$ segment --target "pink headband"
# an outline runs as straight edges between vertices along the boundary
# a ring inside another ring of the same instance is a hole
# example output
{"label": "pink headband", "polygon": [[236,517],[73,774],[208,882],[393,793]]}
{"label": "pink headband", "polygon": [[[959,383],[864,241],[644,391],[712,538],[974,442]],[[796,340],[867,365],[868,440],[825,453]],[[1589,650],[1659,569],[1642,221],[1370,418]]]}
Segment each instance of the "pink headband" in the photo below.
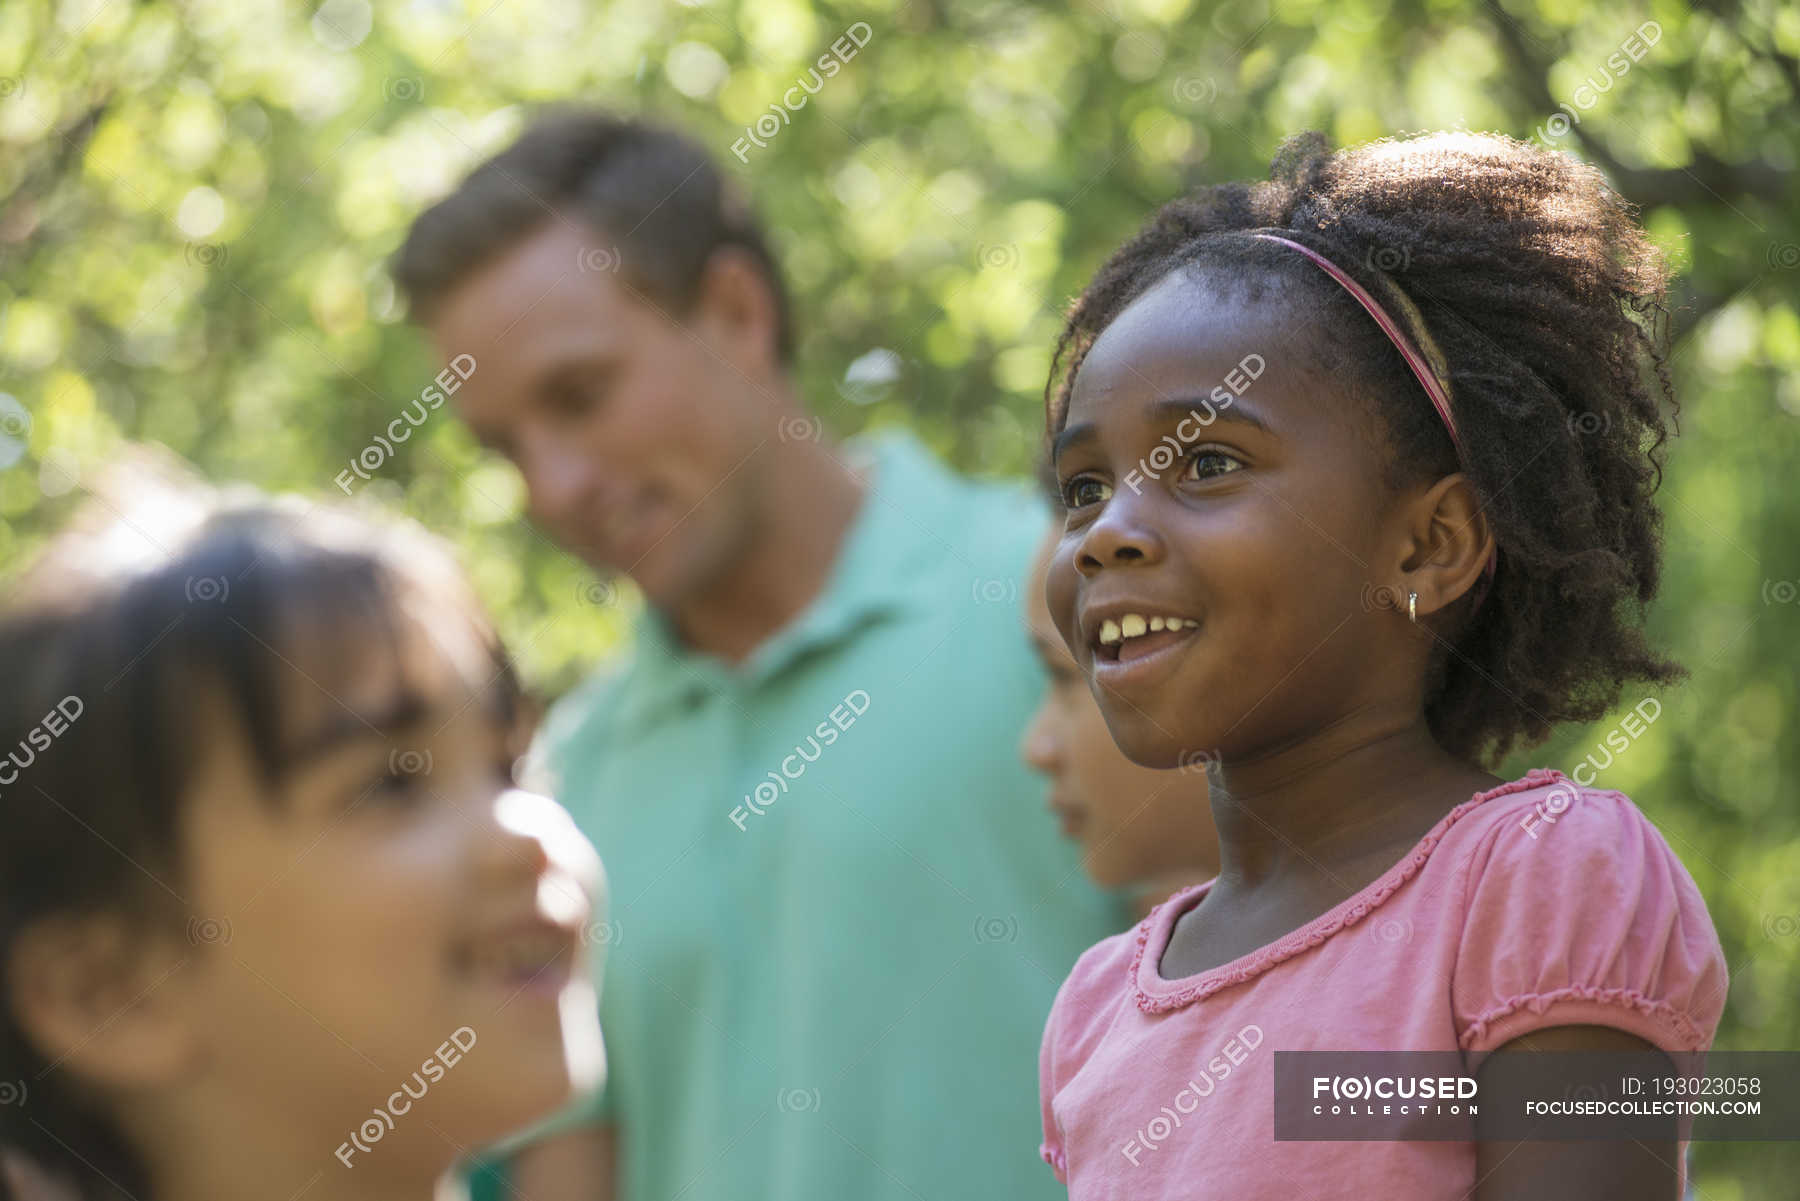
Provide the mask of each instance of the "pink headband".
{"label": "pink headband", "polygon": [[[1396,286],[1390,289],[1397,305],[1409,320],[1412,334],[1393,319],[1372,294],[1338,266],[1314,250],[1296,241],[1274,234],[1257,232],[1249,236],[1292,248],[1307,257],[1346,290],[1375,321],[1406,362],[1433,405],[1449,435],[1459,460],[1466,462],[1450,401],[1447,363],[1425,326],[1422,315],[1410,299]],[[1497,568],[1497,545],[1484,567],[1481,589],[1475,604],[1482,600]]]}

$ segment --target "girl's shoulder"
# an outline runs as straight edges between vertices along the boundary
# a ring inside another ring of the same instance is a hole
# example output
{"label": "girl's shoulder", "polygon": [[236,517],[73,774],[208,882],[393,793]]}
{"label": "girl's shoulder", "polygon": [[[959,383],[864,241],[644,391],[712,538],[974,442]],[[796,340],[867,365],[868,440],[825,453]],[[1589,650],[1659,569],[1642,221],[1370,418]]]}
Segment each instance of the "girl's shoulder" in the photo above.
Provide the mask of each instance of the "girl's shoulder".
{"label": "girl's shoulder", "polygon": [[1688,879],[1678,855],[1657,825],[1624,792],[1581,783],[1554,769],[1534,768],[1523,776],[1481,793],[1456,808],[1439,827],[1433,857],[1450,861],[1472,880],[1497,870],[1512,878],[1530,879],[1602,866],[1616,870],[1631,861],[1645,865],[1657,862]]}
{"label": "girl's shoulder", "polygon": [[1532,1029],[1561,1024],[1602,1024],[1626,1029],[1665,1049],[1695,1050],[1708,1044],[1722,1014],[1727,973],[1717,934],[1698,888],[1664,833],[1621,791],[1581,785],[1557,772],[1540,769],[1458,808],[1438,850],[1452,913],[1460,926],[1451,990],[1463,1049],[1489,1049]]}
{"label": "girl's shoulder", "polygon": [[1207,886],[1203,884],[1179,890],[1157,906],[1135,926],[1103,940],[1082,953],[1056,994],[1046,1026],[1046,1042],[1054,1045],[1065,1054],[1079,1055],[1083,1048],[1089,1047],[1105,1033],[1121,1007],[1132,1005],[1136,961],[1159,915],[1171,906],[1186,906]]}
{"label": "girl's shoulder", "polygon": [[1157,913],[1186,893],[1193,892],[1190,888],[1164,902],[1133,927],[1104,939],[1081,954],[1058,992],[1053,1010],[1086,1009],[1116,998],[1126,988],[1135,954]]}

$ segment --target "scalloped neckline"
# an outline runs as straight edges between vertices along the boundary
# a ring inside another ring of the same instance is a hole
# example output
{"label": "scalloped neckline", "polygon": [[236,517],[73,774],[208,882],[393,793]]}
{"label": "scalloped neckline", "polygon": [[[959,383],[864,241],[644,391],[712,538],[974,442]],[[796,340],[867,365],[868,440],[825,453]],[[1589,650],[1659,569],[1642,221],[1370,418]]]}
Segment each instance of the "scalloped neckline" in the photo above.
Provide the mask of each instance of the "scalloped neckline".
{"label": "scalloped neckline", "polygon": [[1469,812],[1495,797],[1546,786],[1567,778],[1555,768],[1532,768],[1523,776],[1476,794],[1447,813],[1401,859],[1370,884],[1322,914],[1271,943],[1203,972],[1172,980],[1161,977],[1159,966],[1179,918],[1201,903],[1213,881],[1191,886],[1165,900],[1140,923],[1130,974],[1138,1008],[1147,1013],[1167,1012],[1198,1001],[1232,984],[1248,981],[1287,959],[1320,944],[1338,932],[1361,921],[1419,871],[1446,833]]}

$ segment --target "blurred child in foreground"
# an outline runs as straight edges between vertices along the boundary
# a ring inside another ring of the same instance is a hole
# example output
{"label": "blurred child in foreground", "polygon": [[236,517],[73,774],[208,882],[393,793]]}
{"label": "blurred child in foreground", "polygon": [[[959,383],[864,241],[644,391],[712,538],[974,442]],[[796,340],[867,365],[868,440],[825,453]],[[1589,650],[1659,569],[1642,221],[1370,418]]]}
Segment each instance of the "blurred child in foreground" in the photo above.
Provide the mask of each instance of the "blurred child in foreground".
{"label": "blurred child in foreground", "polygon": [[597,855],[554,801],[515,788],[512,767],[527,731],[519,688],[498,639],[442,546],[415,527],[253,494],[215,493],[141,467],[112,475],[88,510],[16,581],[0,614],[0,798],[7,825],[0,849],[0,1079],[24,1082],[22,1103],[0,1107],[5,1195],[195,1200],[314,1197],[402,1199],[440,1197],[454,1160],[559,1106],[603,1070],[585,942],[600,881]]}

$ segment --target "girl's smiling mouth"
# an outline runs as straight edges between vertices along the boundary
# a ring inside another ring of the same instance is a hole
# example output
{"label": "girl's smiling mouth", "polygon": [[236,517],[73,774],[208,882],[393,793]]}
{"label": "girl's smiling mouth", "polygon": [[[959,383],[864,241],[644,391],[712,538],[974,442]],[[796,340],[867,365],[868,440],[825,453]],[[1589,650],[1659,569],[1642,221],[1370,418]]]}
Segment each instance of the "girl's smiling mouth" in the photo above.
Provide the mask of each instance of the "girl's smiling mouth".
{"label": "girl's smiling mouth", "polygon": [[1094,640],[1097,660],[1130,661],[1177,642],[1201,624],[1195,619],[1176,616],[1147,615],[1137,612],[1125,612],[1116,619],[1109,617],[1102,619]]}
{"label": "girl's smiling mouth", "polygon": [[468,941],[457,949],[455,962],[459,971],[502,990],[510,1001],[525,993],[534,999],[555,1000],[575,977],[581,956],[578,931],[537,917],[510,924]]}
{"label": "girl's smiling mouth", "polygon": [[1172,663],[1189,644],[1201,627],[1201,621],[1149,604],[1138,602],[1124,602],[1092,607],[1082,616],[1081,627],[1090,631],[1088,640],[1094,680],[1111,690],[1122,684],[1138,685],[1151,676],[1161,674],[1163,664]]}

